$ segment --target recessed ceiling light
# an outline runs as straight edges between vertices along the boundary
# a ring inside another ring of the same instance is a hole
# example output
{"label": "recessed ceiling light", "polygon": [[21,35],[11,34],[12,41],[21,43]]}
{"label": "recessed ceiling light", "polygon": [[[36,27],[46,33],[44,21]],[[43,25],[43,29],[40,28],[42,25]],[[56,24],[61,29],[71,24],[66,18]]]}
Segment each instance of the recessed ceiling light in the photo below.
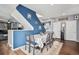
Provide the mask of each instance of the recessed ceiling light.
{"label": "recessed ceiling light", "polygon": [[46,17],[49,18],[51,17]]}
{"label": "recessed ceiling light", "polygon": [[52,6],[55,4],[50,4]]}
{"label": "recessed ceiling light", "polygon": [[62,13],[62,15],[66,15],[66,13]]}

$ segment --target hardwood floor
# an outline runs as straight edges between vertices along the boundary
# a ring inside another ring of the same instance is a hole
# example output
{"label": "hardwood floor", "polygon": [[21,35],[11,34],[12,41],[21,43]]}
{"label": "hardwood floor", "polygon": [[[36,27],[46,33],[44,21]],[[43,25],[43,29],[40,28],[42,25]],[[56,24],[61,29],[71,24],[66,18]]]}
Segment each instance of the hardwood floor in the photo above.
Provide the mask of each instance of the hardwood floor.
{"label": "hardwood floor", "polygon": [[[68,41],[64,41],[64,44],[59,54],[60,55],[79,55],[79,43],[78,42]],[[12,51],[10,47],[7,45],[7,41],[0,41],[0,55],[27,55],[24,53],[19,49],[16,51]]]}
{"label": "hardwood floor", "polygon": [[8,46],[7,41],[0,41],[0,55],[27,55],[24,53],[19,49],[15,51],[12,51],[10,47]]}
{"label": "hardwood floor", "polygon": [[60,55],[79,55],[79,42],[69,41],[64,41],[64,44],[60,52]]}

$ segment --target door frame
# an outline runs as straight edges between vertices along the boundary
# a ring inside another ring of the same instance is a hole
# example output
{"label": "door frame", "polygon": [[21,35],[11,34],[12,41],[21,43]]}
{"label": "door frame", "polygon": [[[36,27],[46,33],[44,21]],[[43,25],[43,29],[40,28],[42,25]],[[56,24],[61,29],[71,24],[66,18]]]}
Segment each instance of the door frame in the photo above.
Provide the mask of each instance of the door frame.
{"label": "door frame", "polygon": [[63,41],[66,39],[66,23],[67,22],[63,21],[61,23],[61,28],[60,35],[62,35],[61,32],[64,32],[63,36],[64,34],[63,40],[61,38],[61,41]]}

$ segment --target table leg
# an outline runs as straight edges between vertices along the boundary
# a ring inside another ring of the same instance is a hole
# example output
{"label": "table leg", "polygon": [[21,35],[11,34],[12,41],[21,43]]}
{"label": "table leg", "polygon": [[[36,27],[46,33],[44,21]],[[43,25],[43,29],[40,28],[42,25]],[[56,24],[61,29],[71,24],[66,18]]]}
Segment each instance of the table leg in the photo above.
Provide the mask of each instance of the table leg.
{"label": "table leg", "polygon": [[31,51],[31,40],[29,35],[29,54]]}

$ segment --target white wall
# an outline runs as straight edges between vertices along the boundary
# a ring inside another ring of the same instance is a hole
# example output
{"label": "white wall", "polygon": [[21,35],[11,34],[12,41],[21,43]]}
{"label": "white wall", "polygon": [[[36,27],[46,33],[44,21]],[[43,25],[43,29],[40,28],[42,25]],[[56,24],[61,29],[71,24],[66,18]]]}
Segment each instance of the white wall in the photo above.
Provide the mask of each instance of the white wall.
{"label": "white wall", "polygon": [[77,20],[77,40],[79,43],[79,20]]}
{"label": "white wall", "polygon": [[[20,14],[16,9],[12,14],[11,16],[12,16],[19,22],[23,25],[24,29],[29,30],[33,30],[34,29],[32,25]],[[27,16],[27,15],[26,14],[26,16]]]}
{"label": "white wall", "polygon": [[54,22],[53,25],[53,30],[54,34],[53,37],[56,38],[60,38],[60,37],[61,25],[60,26],[61,22]]}
{"label": "white wall", "polygon": [[[53,24],[52,19],[43,20],[41,19],[39,20],[43,23],[45,23],[44,27],[46,30],[46,31],[50,32],[54,31],[51,29],[53,29],[53,25],[52,22]],[[51,22],[50,24],[48,23]]]}
{"label": "white wall", "polygon": [[77,34],[76,30],[76,26],[77,26],[76,20],[72,20],[74,21],[66,21],[66,30],[65,39],[68,40],[77,41],[77,35],[75,34]]}
{"label": "white wall", "polygon": [[13,30],[8,30],[8,42],[9,46],[13,48]]}
{"label": "white wall", "polygon": [[[71,21],[65,21],[66,25],[65,33],[66,31],[65,36],[65,40],[68,40],[77,41],[77,32],[76,31],[77,21],[75,20]],[[61,32],[60,34],[61,28],[61,21],[57,21],[59,22],[54,22],[53,25],[54,36],[52,37],[56,38],[60,38]]]}

